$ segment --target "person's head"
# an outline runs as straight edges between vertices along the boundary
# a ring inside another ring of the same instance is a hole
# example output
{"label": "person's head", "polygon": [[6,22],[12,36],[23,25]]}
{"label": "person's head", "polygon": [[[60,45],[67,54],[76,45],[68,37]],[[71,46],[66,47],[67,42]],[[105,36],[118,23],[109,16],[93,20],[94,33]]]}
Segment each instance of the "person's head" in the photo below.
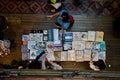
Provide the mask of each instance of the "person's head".
{"label": "person's head", "polygon": [[63,12],[61,16],[63,22],[68,22],[69,20],[69,14],[65,12]]}

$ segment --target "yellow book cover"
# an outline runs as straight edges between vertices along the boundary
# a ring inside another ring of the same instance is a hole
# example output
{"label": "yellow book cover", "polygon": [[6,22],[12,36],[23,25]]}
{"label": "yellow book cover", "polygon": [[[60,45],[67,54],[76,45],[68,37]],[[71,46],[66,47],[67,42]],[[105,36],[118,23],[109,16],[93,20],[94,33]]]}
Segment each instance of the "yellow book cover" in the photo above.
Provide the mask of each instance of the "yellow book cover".
{"label": "yellow book cover", "polygon": [[102,31],[97,31],[96,34],[96,42],[102,42],[104,37],[104,32]]}

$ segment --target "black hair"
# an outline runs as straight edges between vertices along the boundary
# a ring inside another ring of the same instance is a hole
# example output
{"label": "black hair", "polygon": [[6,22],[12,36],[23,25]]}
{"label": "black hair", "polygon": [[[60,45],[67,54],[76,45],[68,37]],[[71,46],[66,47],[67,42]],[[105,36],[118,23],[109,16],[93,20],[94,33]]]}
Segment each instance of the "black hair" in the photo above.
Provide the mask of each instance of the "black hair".
{"label": "black hair", "polygon": [[63,12],[61,16],[63,18],[62,21],[64,22],[68,22],[69,20],[69,14],[67,12]]}
{"label": "black hair", "polygon": [[103,60],[99,59],[98,61],[93,62],[94,65],[99,67],[100,71],[101,70],[105,69],[106,66]]}

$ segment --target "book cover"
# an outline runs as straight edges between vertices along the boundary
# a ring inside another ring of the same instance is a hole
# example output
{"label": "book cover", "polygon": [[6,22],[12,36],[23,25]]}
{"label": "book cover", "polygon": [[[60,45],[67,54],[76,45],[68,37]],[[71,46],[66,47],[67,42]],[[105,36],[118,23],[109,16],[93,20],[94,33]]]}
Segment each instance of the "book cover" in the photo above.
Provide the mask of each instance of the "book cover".
{"label": "book cover", "polygon": [[27,45],[21,45],[22,58],[22,60],[28,60],[29,58],[29,51],[27,47]]}
{"label": "book cover", "polygon": [[48,41],[48,35],[44,35],[43,37],[43,41]]}
{"label": "book cover", "polygon": [[106,49],[106,42],[104,41],[100,43],[100,49],[101,51],[105,51]]}
{"label": "book cover", "polygon": [[43,33],[34,33],[35,39],[35,41],[42,42],[43,40]]}
{"label": "book cover", "polygon": [[88,41],[95,41],[96,32],[94,31],[88,31]]}
{"label": "book cover", "polygon": [[88,40],[88,32],[81,32],[80,36],[81,40],[86,41]]}
{"label": "book cover", "polygon": [[98,50],[93,50],[92,49],[91,54],[92,61],[98,61],[99,59],[99,54]]}
{"label": "book cover", "polygon": [[33,41],[29,40],[28,43],[28,49],[34,49],[36,44],[36,41]]}
{"label": "book cover", "polygon": [[93,42],[92,50],[96,50],[100,51],[100,42]]}
{"label": "book cover", "polygon": [[86,41],[85,44],[85,48],[90,49],[92,49],[93,44],[94,43],[90,41]]}
{"label": "book cover", "polygon": [[85,41],[73,41],[72,44],[72,49],[75,50],[84,50],[85,48]]}
{"label": "book cover", "polygon": [[84,52],[83,50],[76,50],[76,62],[83,62],[84,60],[84,56],[83,58]]}
{"label": "book cover", "polygon": [[90,61],[91,59],[91,50],[89,49],[84,49],[84,56],[83,54],[84,58],[84,61]]}
{"label": "book cover", "polygon": [[36,46],[35,44],[34,49],[39,50],[39,49],[44,50],[46,49],[46,42],[42,42],[44,41],[40,42],[36,42]]}
{"label": "book cover", "polygon": [[47,35],[48,34],[48,30],[43,30],[43,35]]}
{"label": "book cover", "polygon": [[79,41],[80,40],[80,36],[81,32],[73,32],[73,41]]}
{"label": "book cover", "polygon": [[28,59],[35,59],[36,58],[36,54],[37,50],[31,49],[30,50],[30,58]]}
{"label": "book cover", "polygon": [[53,41],[47,41],[46,44],[47,55],[46,56],[48,61],[55,61],[54,50],[54,45]]}
{"label": "book cover", "polygon": [[65,37],[64,35],[65,39],[64,41],[67,42],[72,42],[73,40],[73,33],[71,32],[66,32],[64,33]]}
{"label": "book cover", "polygon": [[58,52],[54,52],[55,60],[56,61],[61,61],[61,51],[56,51]]}
{"label": "book cover", "polygon": [[68,50],[68,61],[76,61],[76,59],[75,50]]}
{"label": "book cover", "polygon": [[33,33],[29,33],[29,40],[31,41],[35,41],[36,37],[35,39],[35,34]]}
{"label": "book cover", "polygon": [[63,50],[72,50],[72,42],[64,42]]}
{"label": "book cover", "polygon": [[61,46],[57,45],[55,46],[54,44],[54,51],[62,51],[63,49],[64,48],[60,45]]}
{"label": "book cover", "polygon": [[53,41],[53,29],[48,29],[48,41]]}
{"label": "book cover", "polygon": [[68,52],[66,51],[61,51],[61,61],[68,61]]}
{"label": "book cover", "polygon": [[104,33],[103,31],[96,31],[96,40],[94,41],[98,42],[102,42],[103,41]]}
{"label": "book cover", "polygon": [[22,37],[22,41],[28,41],[29,39],[29,35],[25,34],[23,34]]}
{"label": "book cover", "polygon": [[59,29],[53,29],[53,41],[58,41],[59,39]]}
{"label": "book cover", "polygon": [[105,62],[106,58],[106,51],[100,51],[99,54],[98,58],[101,59]]}

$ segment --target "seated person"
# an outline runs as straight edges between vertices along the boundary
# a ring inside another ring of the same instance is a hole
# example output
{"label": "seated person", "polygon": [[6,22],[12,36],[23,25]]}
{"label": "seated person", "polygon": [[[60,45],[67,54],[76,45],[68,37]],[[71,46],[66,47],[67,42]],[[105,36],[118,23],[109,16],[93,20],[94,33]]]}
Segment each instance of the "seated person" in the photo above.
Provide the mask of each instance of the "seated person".
{"label": "seated person", "polygon": [[70,15],[69,16],[69,12],[65,9],[62,9],[61,11],[49,16],[46,17],[51,18],[53,18],[51,17],[57,16],[57,20],[56,18],[57,22],[55,24],[57,28],[62,29],[69,30],[67,29],[71,28],[74,22],[74,18]]}

